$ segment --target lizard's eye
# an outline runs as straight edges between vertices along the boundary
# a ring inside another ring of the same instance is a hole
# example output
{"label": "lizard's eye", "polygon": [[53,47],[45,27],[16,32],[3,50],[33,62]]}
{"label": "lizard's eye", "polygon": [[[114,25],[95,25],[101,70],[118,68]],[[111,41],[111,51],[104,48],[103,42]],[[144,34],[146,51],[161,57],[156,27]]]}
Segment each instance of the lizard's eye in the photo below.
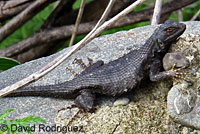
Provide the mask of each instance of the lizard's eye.
{"label": "lizard's eye", "polygon": [[172,33],[177,29],[174,27],[170,27],[165,30],[167,33]]}

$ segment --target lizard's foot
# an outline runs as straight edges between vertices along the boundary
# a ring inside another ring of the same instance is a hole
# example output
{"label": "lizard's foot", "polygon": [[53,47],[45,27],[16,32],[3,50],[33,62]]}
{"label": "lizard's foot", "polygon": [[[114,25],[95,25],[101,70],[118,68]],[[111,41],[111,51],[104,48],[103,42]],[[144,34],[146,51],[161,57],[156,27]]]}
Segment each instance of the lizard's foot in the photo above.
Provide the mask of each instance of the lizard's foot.
{"label": "lizard's foot", "polygon": [[75,71],[68,67],[65,68],[75,76],[78,74],[75,72]]}
{"label": "lizard's foot", "polygon": [[[67,124],[68,125],[69,125],[76,119],[74,118],[78,118],[80,113],[83,112],[83,109],[79,109],[72,117],[71,115],[71,118]],[[71,109],[78,106],[74,105],[76,104],[72,104],[72,105],[65,108],[59,109],[58,112],[65,110]]]}
{"label": "lizard's foot", "polygon": [[187,75],[192,75],[192,73],[186,73],[180,72],[181,70],[185,68],[186,67],[180,67],[182,68],[175,69],[175,65],[173,65],[172,69],[169,69],[171,70],[156,73],[152,71],[150,71],[150,75],[149,76],[151,81],[157,81],[162,80],[166,78],[177,78],[182,79],[184,80],[190,84],[191,84],[193,83],[191,79],[190,81],[190,79],[185,77]]}
{"label": "lizard's foot", "polygon": [[[86,65],[81,59],[75,58],[74,61],[75,62],[79,64],[80,66],[81,64],[81,66],[84,70],[87,66]],[[65,68],[75,76],[76,76],[79,74],[76,72],[72,69],[68,67]]]}
{"label": "lizard's foot", "polygon": [[[68,121],[67,125],[71,125],[72,122],[77,118],[81,118],[86,116],[87,118],[88,114],[88,113],[89,112],[84,109],[79,109],[79,110],[75,112],[71,117],[70,115],[71,119]],[[59,110],[59,111],[69,109],[76,107],[78,107],[74,104],[70,106]],[[93,109],[96,110],[96,107]]]}
{"label": "lizard's foot", "polygon": [[83,75],[89,73],[100,67],[104,65],[104,62],[101,60],[98,61],[87,67],[84,71],[79,74]]}
{"label": "lizard's foot", "polygon": [[87,66],[82,60],[83,59],[75,58],[74,61],[80,65],[84,70]]}
{"label": "lizard's foot", "polygon": [[89,66],[92,66],[90,65],[94,64],[92,59],[88,57],[87,58],[89,62]]}
{"label": "lizard's foot", "polygon": [[74,60],[79,64],[83,67],[81,68],[85,68],[88,67],[94,64],[93,60],[91,58],[87,57],[87,58],[89,62],[88,66],[80,59],[76,58]]}
{"label": "lizard's foot", "polygon": [[78,106],[74,105],[76,104],[73,104],[69,106],[64,108],[59,109],[58,112],[62,111],[63,110],[71,109]]}
{"label": "lizard's foot", "polygon": [[72,105],[65,108],[59,109],[58,112],[62,111],[63,110],[71,109],[75,107],[77,107],[83,111],[93,112],[95,108],[94,109],[94,104],[95,94],[92,93],[90,89],[83,89],[80,91],[80,95],[76,97],[75,102],[76,103]]}
{"label": "lizard's foot", "polygon": [[76,76],[79,75],[83,75],[89,73],[93,71],[101,66],[105,65],[103,64],[105,63],[101,60],[96,61],[98,62],[93,63],[93,60],[89,58],[88,57],[89,65],[90,66],[86,66],[86,65],[81,59],[75,58],[74,60],[81,65],[81,67],[85,70],[80,73],[79,74],[75,72],[75,71],[68,67],[65,68],[72,73],[72,74]]}
{"label": "lizard's foot", "polygon": [[179,72],[187,67],[184,67],[186,66],[176,69],[175,68],[176,65],[174,64],[170,70],[169,71],[169,72],[173,72],[175,74],[172,78],[177,81],[177,78],[180,79],[184,80],[189,83],[191,84],[194,82],[185,76],[189,76],[190,74],[190,76],[195,74],[191,73],[186,72],[188,73],[184,72]]}

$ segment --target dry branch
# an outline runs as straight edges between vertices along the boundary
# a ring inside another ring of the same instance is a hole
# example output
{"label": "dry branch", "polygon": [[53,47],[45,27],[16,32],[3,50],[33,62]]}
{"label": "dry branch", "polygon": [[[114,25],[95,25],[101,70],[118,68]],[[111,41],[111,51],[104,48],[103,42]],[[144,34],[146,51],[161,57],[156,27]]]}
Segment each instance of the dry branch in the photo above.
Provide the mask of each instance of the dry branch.
{"label": "dry branch", "polygon": [[183,21],[183,14],[181,9],[179,10],[178,11],[178,18],[179,22]]}
{"label": "dry branch", "polygon": [[[107,7],[102,15],[100,19],[95,26],[85,38],[87,43],[88,42],[90,41],[87,39],[90,39],[92,35],[93,34],[97,31],[97,27],[98,29],[106,20],[109,14],[110,13],[113,6],[116,1],[117,0],[110,0],[110,2],[109,2]],[[109,27],[108,25],[107,28]]]}
{"label": "dry branch", "polygon": [[192,17],[191,21],[194,21],[200,14],[200,8],[197,13]]}
{"label": "dry branch", "polygon": [[163,0],[156,0],[155,6],[152,19],[151,24],[152,25],[154,25],[159,24],[160,20],[161,12],[162,8]]}
{"label": "dry branch", "polygon": [[14,16],[23,10],[30,5],[33,1],[34,0],[12,0],[8,1],[0,1],[0,20],[1,22],[9,18]]}

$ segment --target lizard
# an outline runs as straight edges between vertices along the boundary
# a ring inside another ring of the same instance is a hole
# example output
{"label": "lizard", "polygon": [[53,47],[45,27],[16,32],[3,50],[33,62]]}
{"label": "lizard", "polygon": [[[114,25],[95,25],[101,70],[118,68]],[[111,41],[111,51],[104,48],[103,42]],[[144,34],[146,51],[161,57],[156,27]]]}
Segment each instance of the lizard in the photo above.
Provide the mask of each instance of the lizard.
{"label": "lizard", "polygon": [[130,91],[140,84],[143,79],[149,77],[151,81],[158,81],[163,79],[177,76],[177,71],[163,71],[162,63],[162,59],[167,52],[172,42],[176,41],[179,36],[184,32],[186,28],[186,24],[176,22],[171,20],[167,20],[157,28],[155,30],[151,36],[146,41],[138,50],[133,50],[121,57],[106,64],[101,60],[100,60],[86,68],[81,73],[76,75],[73,79],[62,83],[50,85],[30,87],[25,87],[20,89],[15,92],[8,95],[9,96],[43,96],[54,97],[71,98],[75,98],[75,105],[82,109],[87,111],[91,111],[94,107],[94,105],[96,94],[100,94],[110,96],[118,96],[125,93]]}

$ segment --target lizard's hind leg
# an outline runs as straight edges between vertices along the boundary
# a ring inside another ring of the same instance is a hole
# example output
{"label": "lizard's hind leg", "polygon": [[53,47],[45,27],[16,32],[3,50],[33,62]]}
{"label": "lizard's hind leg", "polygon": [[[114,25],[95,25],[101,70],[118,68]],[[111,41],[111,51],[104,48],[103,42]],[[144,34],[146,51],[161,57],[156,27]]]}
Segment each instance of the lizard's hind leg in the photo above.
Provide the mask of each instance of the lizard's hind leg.
{"label": "lizard's hind leg", "polygon": [[80,108],[79,109],[79,110],[72,118],[68,123],[69,126],[76,117],[77,117],[80,112],[88,113],[87,112],[87,111],[89,112],[93,112],[95,110],[94,105],[94,101],[96,97],[95,98],[95,94],[92,93],[90,89],[82,89],[80,92],[80,93],[75,100],[75,104],[72,105],[68,107],[60,109],[58,112],[62,111],[63,110],[70,109],[76,107]]}
{"label": "lizard's hind leg", "polygon": [[85,69],[82,73],[81,71],[81,75],[82,75],[92,72],[96,69],[99,68],[99,67],[104,65],[104,62],[101,60],[97,61],[97,62],[90,65],[89,67],[85,68]]}
{"label": "lizard's hind leg", "polygon": [[83,109],[87,111],[91,111],[90,112],[93,110],[94,106],[94,101],[96,97],[94,93],[92,93],[90,89],[83,89],[80,91],[80,95],[76,97],[78,98],[75,99],[75,104],[81,109]]}
{"label": "lizard's hind leg", "polygon": [[94,107],[94,101],[96,97],[96,95],[90,91],[92,90],[90,89],[83,89],[79,91],[79,94],[76,98],[74,102],[76,103],[74,104],[72,104],[72,105],[58,110],[58,112],[62,111],[63,110],[71,109],[75,107],[77,107],[82,110],[84,111],[93,112],[92,110],[96,109]]}

